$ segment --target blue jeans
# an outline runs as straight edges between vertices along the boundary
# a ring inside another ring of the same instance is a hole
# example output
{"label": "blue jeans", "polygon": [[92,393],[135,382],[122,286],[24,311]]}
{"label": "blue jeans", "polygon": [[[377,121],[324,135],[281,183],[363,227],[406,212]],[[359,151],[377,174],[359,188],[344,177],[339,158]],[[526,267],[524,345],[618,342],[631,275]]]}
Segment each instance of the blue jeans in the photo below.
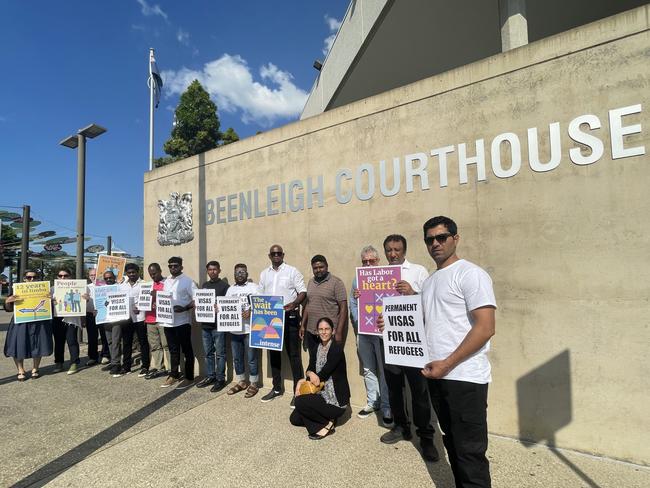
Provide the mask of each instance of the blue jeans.
{"label": "blue jeans", "polygon": [[367,404],[376,408],[381,408],[383,415],[388,417],[392,416],[389,401],[389,394],[384,372],[384,356],[383,345],[381,337],[362,334],[358,334],[358,351],[362,362],[364,381],[367,392]]}
{"label": "blue jeans", "polygon": [[206,358],[206,366],[207,372],[206,376],[209,378],[215,378],[219,381],[225,381],[226,359],[226,332],[219,332],[215,329],[202,329],[202,335],[203,345]]}
{"label": "blue jeans", "polygon": [[235,373],[238,381],[245,381],[245,372],[244,353],[245,349],[248,349],[248,362],[250,378],[250,382],[253,384],[257,384],[259,379],[258,374],[258,357],[259,351],[255,348],[248,347],[249,334],[231,334],[231,344]]}

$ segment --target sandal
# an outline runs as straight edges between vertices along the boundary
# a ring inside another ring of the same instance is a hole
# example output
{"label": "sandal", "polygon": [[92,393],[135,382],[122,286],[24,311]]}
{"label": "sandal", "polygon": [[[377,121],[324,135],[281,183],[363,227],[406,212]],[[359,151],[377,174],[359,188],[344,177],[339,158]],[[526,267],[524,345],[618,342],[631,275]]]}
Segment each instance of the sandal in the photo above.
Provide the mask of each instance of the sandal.
{"label": "sandal", "polygon": [[245,390],[248,388],[249,384],[245,382],[239,382],[233,386],[227,391],[227,395],[232,395]]}
{"label": "sandal", "polygon": [[248,388],[244,396],[246,397],[244,398],[250,398],[254,396],[258,393],[259,389],[259,387],[253,384],[251,384]]}
{"label": "sandal", "polygon": [[25,373],[18,373],[17,376],[17,380],[20,382],[22,382],[26,380],[26,377]]}
{"label": "sandal", "polygon": [[40,378],[40,374],[38,369],[33,369],[31,373],[31,377],[32,379],[36,379]]}

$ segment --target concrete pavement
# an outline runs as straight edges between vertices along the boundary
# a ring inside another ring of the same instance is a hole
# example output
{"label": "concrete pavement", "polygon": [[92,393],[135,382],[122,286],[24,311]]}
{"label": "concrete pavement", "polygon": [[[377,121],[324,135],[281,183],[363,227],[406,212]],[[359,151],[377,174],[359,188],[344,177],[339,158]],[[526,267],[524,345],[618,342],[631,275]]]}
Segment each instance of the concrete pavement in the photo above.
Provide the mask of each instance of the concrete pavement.
{"label": "concrete pavement", "polygon": [[[44,359],[41,379],[17,383],[13,362],[6,358],[0,362],[0,444],[4,457],[0,486],[37,487],[99,486],[168,487],[209,486],[231,487],[248,486],[272,487],[339,486],[420,486],[453,487],[451,473],[446,459],[434,464],[425,464],[413,442],[403,442],[390,446],[381,444],[377,439],[385,430],[375,418],[360,420],[354,415],[331,436],[321,441],[308,440],[305,429],[291,426],[288,421],[290,396],[286,395],[270,403],[260,403],[261,394],[251,399],[193,388],[183,391],[159,388],[163,379],[146,381],[135,374],[120,378],[112,378],[98,367],[84,368],[74,375],[52,374],[52,357]],[[650,468],[565,451],[556,452],[539,445],[525,445],[515,440],[491,436],[489,453],[494,487],[623,487],[640,488],[650,486]],[[4,343],[7,315],[3,314],[0,319],[0,340]],[[436,433],[437,448],[443,452],[439,437]]]}

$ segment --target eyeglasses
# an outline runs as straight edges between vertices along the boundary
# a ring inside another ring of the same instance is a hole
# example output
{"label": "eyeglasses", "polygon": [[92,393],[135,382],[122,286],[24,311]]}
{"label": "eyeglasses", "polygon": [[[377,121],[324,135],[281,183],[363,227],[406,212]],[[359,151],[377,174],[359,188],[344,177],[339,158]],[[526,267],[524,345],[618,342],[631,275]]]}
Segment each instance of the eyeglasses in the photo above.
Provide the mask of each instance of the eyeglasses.
{"label": "eyeglasses", "polygon": [[24,278],[24,279],[29,281],[34,280],[37,278],[35,275],[26,275]]}
{"label": "eyeglasses", "polygon": [[362,259],[361,261],[363,266],[367,266],[376,264],[378,261],[378,259],[377,258],[373,258],[371,259]]}
{"label": "eyeglasses", "polygon": [[57,277],[60,278],[68,278],[71,276],[68,274],[58,274]]}
{"label": "eyeglasses", "polygon": [[285,254],[283,252],[279,252],[275,251],[277,252],[270,252],[269,254],[272,256],[281,256]]}
{"label": "eyeglasses", "polygon": [[440,244],[442,244],[453,234],[449,233],[442,233],[444,234],[440,234],[432,236],[427,236],[424,240],[427,246],[429,246],[433,245],[434,240],[438,242]]}

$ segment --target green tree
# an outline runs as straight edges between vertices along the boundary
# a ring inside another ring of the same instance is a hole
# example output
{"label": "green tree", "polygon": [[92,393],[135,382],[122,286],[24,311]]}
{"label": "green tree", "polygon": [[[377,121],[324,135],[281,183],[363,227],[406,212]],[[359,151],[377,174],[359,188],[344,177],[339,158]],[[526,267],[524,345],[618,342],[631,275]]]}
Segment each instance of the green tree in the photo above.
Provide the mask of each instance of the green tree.
{"label": "green tree", "polygon": [[220,123],[216,106],[198,80],[194,80],[182,95],[175,111],[175,118],[176,122],[170,137],[164,144],[163,149],[169,156],[155,159],[155,167],[163,166],[172,162],[204,152],[222,145],[237,141],[239,137],[233,128],[229,128],[224,135],[220,131]]}

